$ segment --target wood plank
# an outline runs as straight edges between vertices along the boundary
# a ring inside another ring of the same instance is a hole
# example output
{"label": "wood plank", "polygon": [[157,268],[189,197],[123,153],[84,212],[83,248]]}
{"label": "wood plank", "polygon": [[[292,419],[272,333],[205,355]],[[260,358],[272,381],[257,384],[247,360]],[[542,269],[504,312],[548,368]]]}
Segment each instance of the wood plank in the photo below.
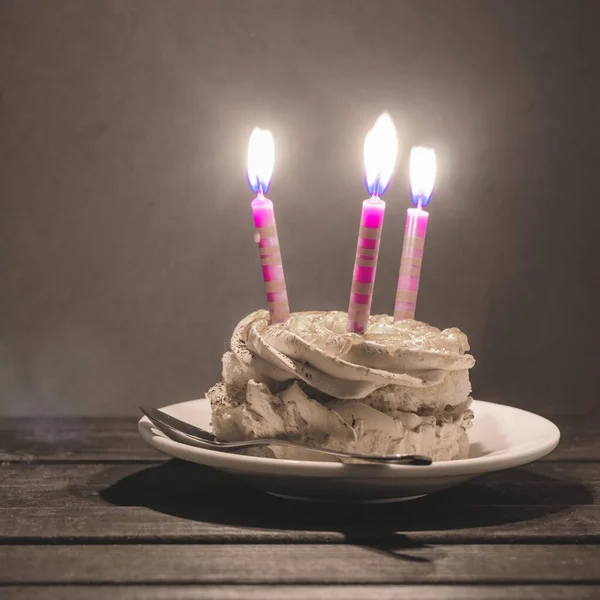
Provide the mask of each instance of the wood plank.
{"label": "wood plank", "polygon": [[599,584],[600,546],[580,545],[459,545],[435,547],[399,538],[394,544],[363,546],[339,545],[211,545],[55,546],[0,546],[1,584],[111,583],[130,584],[142,583],[215,584],[334,584],[361,584],[476,583],[531,584],[576,582],[580,584]]}
{"label": "wood plank", "polygon": [[117,418],[75,417],[71,418],[0,418],[0,462],[67,461],[118,461],[122,460],[137,461],[155,461],[168,460],[165,456],[149,446],[139,437],[137,430],[137,418]]}
{"label": "wood plank", "polygon": [[[246,487],[233,477],[207,468],[178,461],[171,461],[160,465],[116,464],[4,465],[0,467],[0,543],[56,543],[71,540],[89,543],[104,541],[114,543],[178,543],[201,542],[272,543],[283,542],[340,543],[347,540],[388,539],[400,533],[410,534],[411,538],[433,543],[540,542],[600,541],[600,464],[543,463],[491,474],[438,494],[402,505],[322,505],[281,500]],[[239,497],[244,497],[244,511],[239,508]]]}
{"label": "wood plank", "polygon": [[93,510],[77,508],[0,509],[0,544],[20,544],[39,545],[77,543],[84,544],[111,543],[117,544],[250,543],[368,543],[373,540],[392,541],[403,535],[423,543],[447,544],[466,543],[586,543],[591,544],[600,543],[600,511],[597,506],[555,507],[556,513],[539,507],[499,506],[467,506],[456,515],[439,505],[441,514],[437,515],[424,508],[406,510],[400,509],[388,519],[372,510],[366,511],[323,511],[302,509],[296,516],[297,505],[281,506],[270,514],[271,503],[264,507],[207,507],[199,508],[165,507],[163,512],[135,507],[98,508]]}
{"label": "wood plank", "polygon": [[[0,418],[0,462],[67,461],[71,462],[86,461],[161,461],[167,458],[146,444],[137,435],[137,418],[106,418],[84,417],[74,418],[39,419],[35,418]],[[582,415],[559,415],[552,418],[561,428],[562,439],[558,448],[545,460],[560,461],[600,461],[600,420]]]}
{"label": "wood plank", "polygon": [[[212,501],[222,502],[233,496],[243,493],[261,500],[269,497],[248,487],[234,476],[203,466],[176,460],[149,465],[133,463],[101,464],[18,464],[10,463],[0,464],[0,495],[3,508],[14,507],[88,506],[93,503],[139,506],[153,504],[196,505]],[[487,474],[429,498],[436,498],[441,495],[446,504],[571,505],[600,504],[600,463],[583,463],[538,462],[527,466]]]}
{"label": "wood plank", "polygon": [[597,600],[600,596],[600,586],[592,585],[488,585],[385,585],[284,585],[253,586],[239,585],[166,586],[162,585],[108,586],[54,586],[50,588],[39,586],[0,586],[0,597],[4,600],[51,600],[55,598],[62,600],[105,600],[109,597],[113,600],[279,600],[307,600],[356,600],[370,598],[381,600],[445,600],[449,598],[460,598],[466,600],[547,600]]}

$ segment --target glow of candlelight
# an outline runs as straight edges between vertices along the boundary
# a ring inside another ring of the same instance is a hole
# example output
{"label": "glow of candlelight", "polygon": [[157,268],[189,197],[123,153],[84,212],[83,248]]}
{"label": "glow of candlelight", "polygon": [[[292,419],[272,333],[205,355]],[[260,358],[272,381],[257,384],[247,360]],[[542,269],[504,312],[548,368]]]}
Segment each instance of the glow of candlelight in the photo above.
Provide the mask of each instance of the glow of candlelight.
{"label": "glow of candlelight", "polygon": [[433,192],[436,173],[436,156],[434,150],[430,148],[420,147],[413,147],[411,151],[410,162],[410,178],[412,197],[412,201],[415,206],[424,207],[429,203]]}
{"label": "glow of candlelight", "polygon": [[274,162],[274,140],[270,131],[256,128],[251,133],[248,146],[247,171],[248,182],[252,190],[258,194],[265,194],[269,189],[273,172]]}
{"label": "glow of candlelight", "polygon": [[388,113],[383,113],[376,122],[365,138],[364,151],[365,177],[366,186],[370,194],[374,196],[381,196],[387,188],[391,178],[397,157],[398,145],[396,131],[392,120]]}

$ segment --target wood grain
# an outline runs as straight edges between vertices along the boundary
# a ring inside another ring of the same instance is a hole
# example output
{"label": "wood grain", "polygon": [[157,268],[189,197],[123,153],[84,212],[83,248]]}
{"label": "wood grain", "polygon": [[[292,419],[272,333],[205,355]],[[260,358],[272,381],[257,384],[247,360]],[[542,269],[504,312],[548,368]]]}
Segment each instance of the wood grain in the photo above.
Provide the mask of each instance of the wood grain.
{"label": "wood grain", "polygon": [[592,585],[569,586],[553,584],[549,585],[373,585],[271,585],[265,586],[233,585],[204,585],[200,586],[156,585],[114,586],[101,585],[95,586],[54,586],[50,589],[40,586],[0,586],[0,597],[4,600],[47,600],[50,596],[65,600],[105,600],[109,598],[116,600],[279,600],[307,600],[354,600],[376,598],[380,600],[444,600],[451,598],[460,598],[466,600],[562,600],[597,600],[600,596],[600,586]]}
{"label": "wood grain", "polygon": [[67,461],[71,462],[84,461],[159,461],[168,459],[142,441],[137,432],[137,418],[75,418],[0,418],[0,462]]}
{"label": "wood grain", "polygon": [[[168,459],[143,442],[137,433],[137,418],[89,418],[63,418],[47,419],[25,418],[0,418],[0,462],[34,462],[129,461],[155,462]],[[553,418],[561,430],[561,444],[545,461],[600,461],[600,422],[596,419],[590,419],[583,415],[558,415]]]}
{"label": "wood grain", "polygon": [[113,583],[128,584],[151,583],[274,584],[278,583],[359,584],[379,583],[396,584],[439,583],[540,583],[576,581],[580,584],[599,584],[600,578],[597,569],[600,559],[600,546],[584,545],[460,545],[437,547],[399,540],[392,545],[353,546],[349,545],[157,545],[110,546],[98,545],[41,546],[33,548],[25,546],[0,546],[0,563],[3,567],[2,583],[48,584],[61,583]]}
{"label": "wood grain", "polygon": [[[585,541],[589,543],[600,541],[600,464],[543,463],[491,474],[413,503],[380,506],[324,505],[291,502],[271,497],[240,484],[237,479],[207,468],[178,461],[149,466],[136,464],[6,464],[0,467],[0,543],[65,543],[69,541],[92,543],[106,542],[115,543],[336,543],[377,539],[389,541],[402,534],[427,543],[556,542]],[[240,497],[244,499],[244,509],[240,510]]]}
{"label": "wood grain", "polygon": [[[74,507],[102,503],[132,506],[165,505],[194,505],[214,501],[223,502],[244,492],[252,500],[266,500],[267,496],[244,485],[238,478],[207,467],[176,460],[152,464],[125,463],[109,464],[98,463],[92,464],[20,464],[10,463],[0,464],[0,491],[3,507]],[[446,505],[482,504],[509,505],[563,505],[600,504],[600,463],[569,463],[539,462],[527,466],[487,474],[429,498],[442,497]],[[429,502],[426,497],[417,504]]]}
{"label": "wood grain", "polygon": [[[600,543],[600,511],[597,506],[558,507],[556,512],[547,512],[531,507],[500,506],[496,507],[471,506],[464,509],[456,516],[446,513],[442,517],[419,509],[408,509],[405,515],[397,513],[389,518],[365,511],[352,515],[343,510],[338,514],[301,511],[302,515],[294,516],[295,506],[282,507],[270,514],[271,503],[259,510],[250,507],[248,515],[241,515],[247,509],[214,506],[200,509],[173,507],[166,507],[163,512],[135,507],[99,507],[93,510],[76,508],[0,509],[0,544],[35,544],[39,545],[76,543],[149,544],[216,543],[242,544],[247,543],[369,543],[373,541],[392,542],[403,537],[419,542],[442,544],[472,543]],[[349,521],[345,517],[365,519]]]}

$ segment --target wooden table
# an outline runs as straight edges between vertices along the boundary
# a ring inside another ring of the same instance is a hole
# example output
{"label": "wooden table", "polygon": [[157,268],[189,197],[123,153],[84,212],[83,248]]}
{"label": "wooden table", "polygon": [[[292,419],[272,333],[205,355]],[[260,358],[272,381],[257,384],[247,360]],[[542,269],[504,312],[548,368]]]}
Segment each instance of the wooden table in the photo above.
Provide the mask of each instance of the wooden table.
{"label": "wooden table", "polygon": [[405,504],[370,506],[337,506],[290,502],[270,497],[240,484],[233,478],[200,466],[167,459],[139,440],[134,419],[0,419],[0,599],[8,599],[193,598],[272,599],[411,598],[534,599],[600,598],[600,425],[597,418],[553,417],[564,433],[560,446],[550,457],[533,465],[492,474],[443,493]]}

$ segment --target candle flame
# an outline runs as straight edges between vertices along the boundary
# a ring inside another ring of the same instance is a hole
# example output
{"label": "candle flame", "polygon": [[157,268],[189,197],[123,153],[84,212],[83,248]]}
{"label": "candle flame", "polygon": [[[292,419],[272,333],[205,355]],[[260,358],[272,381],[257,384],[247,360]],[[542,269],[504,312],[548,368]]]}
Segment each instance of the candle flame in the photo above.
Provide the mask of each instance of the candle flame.
{"label": "candle flame", "polygon": [[274,160],[274,140],[270,131],[255,128],[250,135],[248,147],[247,168],[247,175],[249,184],[252,190],[258,194],[263,194],[267,192],[270,185],[273,172]]}
{"label": "candle flame", "polygon": [[383,113],[378,119],[373,127],[368,133],[365,139],[364,150],[365,175],[366,187],[373,196],[381,196],[387,188],[391,178],[397,156],[398,146],[396,131],[392,119],[388,113]]}
{"label": "candle flame", "polygon": [[431,198],[433,191],[436,173],[436,157],[435,152],[432,148],[418,147],[411,148],[410,167],[410,179],[412,195],[412,201],[414,205],[423,207],[427,205]]}

